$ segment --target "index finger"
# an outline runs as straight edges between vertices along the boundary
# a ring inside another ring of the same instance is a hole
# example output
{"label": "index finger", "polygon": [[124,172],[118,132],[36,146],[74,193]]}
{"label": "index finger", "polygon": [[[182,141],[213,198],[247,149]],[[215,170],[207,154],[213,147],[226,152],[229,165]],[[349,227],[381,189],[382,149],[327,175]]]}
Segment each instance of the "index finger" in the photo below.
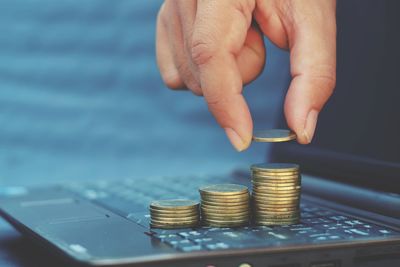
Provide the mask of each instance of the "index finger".
{"label": "index finger", "polygon": [[245,100],[241,93],[243,84],[240,72],[236,62],[235,57],[239,52],[245,41],[248,28],[250,27],[252,10],[255,8],[249,1],[238,0],[234,1],[230,0],[202,0],[198,2],[196,19],[194,24],[194,28],[191,47],[191,54],[194,65],[198,68],[200,84],[206,101],[210,111],[214,116],[221,127],[225,129],[227,135],[236,149],[240,151],[246,149],[249,145],[251,141],[252,131],[252,121],[249,109]]}

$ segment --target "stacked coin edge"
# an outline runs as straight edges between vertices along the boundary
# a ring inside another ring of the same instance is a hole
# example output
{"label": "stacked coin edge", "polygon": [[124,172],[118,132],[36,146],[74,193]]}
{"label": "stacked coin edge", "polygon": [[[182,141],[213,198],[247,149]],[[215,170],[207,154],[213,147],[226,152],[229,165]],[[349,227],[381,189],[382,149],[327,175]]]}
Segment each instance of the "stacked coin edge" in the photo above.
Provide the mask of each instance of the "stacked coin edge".
{"label": "stacked coin edge", "polygon": [[[150,213],[150,224],[152,228],[169,229],[187,228],[198,227],[200,219],[199,204],[198,202],[185,199],[172,199],[170,200],[153,201],[150,205],[149,209]],[[166,205],[166,203],[173,203],[173,205]]]}
{"label": "stacked coin edge", "polygon": [[[201,203],[200,205],[202,221],[203,225],[209,227],[239,227],[248,225],[251,211],[250,208],[250,196],[248,188],[246,186],[233,184],[222,184],[218,185],[214,185],[201,187],[199,190],[201,198]],[[223,189],[229,189],[225,191],[225,193]]]}
{"label": "stacked coin edge", "polygon": [[252,197],[252,203],[254,223],[257,225],[285,225],[298,223],[300,219],[300,213],[301,177],[299,167],[297,164],[282,163],[266,163],[262,164],[256,164],[251,166],[253,188]]}

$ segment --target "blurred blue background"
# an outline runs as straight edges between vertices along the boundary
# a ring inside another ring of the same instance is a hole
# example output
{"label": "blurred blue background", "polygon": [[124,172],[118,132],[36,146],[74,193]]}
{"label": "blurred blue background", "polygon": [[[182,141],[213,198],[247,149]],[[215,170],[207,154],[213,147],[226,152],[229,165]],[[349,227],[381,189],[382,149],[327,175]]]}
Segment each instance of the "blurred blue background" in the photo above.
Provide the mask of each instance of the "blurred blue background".
{"label": "blurred blue background", "polygon": [[[165,88],[158,73],[155,57],[155,24],[157,12],[162,1],[96,0],[77,1],[67,0],[54,0],[27,1],[1,0],[0,8],[0,185],[26,185],[83,180],[132,178],[143,179],[147,176],[160,175],[180,175],[202,173],[221,174],[265,159],[266,146],[262,144],[253,145],[247,152],[239,153],[234,151],[224,134],[209,113],[203,99],[186,92],[174,92]],[[283,96],[288,84],[288,54],[267,43],[267,67],[257,81],[246,87],[245,94],[253,114],[256,128],[267,128],[273,126],[278,115],[282,113]]]}

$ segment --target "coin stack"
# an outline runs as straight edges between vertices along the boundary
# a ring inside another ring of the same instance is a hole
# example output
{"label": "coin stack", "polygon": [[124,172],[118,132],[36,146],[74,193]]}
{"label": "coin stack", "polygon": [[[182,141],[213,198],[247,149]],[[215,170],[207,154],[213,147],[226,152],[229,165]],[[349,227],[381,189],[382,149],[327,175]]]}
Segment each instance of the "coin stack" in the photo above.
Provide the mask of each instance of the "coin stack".
{"label": "coin stack", "polygon": [[267,163],[263,164],[251,165],[253,190],[252,194],[253,212],[254,220],[257,225],[285,225],[298,223],[300,219],[300,209],[299,209],[301,185],[301,178],[298,165],[286,163]]}
{"label": "coin stack", "polygon": [[246,186],[234,184],[218,184],[214,185],[206,186],[200,188],[199,190],[201,197],[201,214],[203,223],[205,226],[216,227],[233,227],[244,226],[249,223],[250,208],[249,207],[250,198],[248,189]]}
{"label": "coin stack", "polygon": [[189,228],[198,226],[200,220],[199,211],[199,203],[195,201],[183,199],[173,199],[167,200],[153,201],[150,205],[150,215],[151,219],[150,226],[156,228],[168,229],[185,228]]}

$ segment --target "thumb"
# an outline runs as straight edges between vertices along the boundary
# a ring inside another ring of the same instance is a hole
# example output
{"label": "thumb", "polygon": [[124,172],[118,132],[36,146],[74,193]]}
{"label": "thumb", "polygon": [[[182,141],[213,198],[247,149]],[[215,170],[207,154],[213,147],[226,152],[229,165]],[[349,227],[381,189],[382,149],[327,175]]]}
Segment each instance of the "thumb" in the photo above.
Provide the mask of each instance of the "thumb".
{"label": "thumb", "polygon": [[335,1],[315,1],[319,4],[312,6],[318,10],[306,10],[303,15],[312,14],[314,15],[307,18],[296,18],[295,14],[292,23],[288,28],[288,36],[289,42],[292,80],[285,100],[284,111],[288,125],[292,130],[296,132],[298,142],[302,144],[306,144],[310,143],[313,137],[317,122],[318,114],[332,93],[335,85],[336,75],[336,32],[335,9]]}
{"label": "thumb", "polygon": [[202,91],[210,111],[214,116],[219,124],[224,128],[227,135],[234,147],[239,151],[246,149],[250,145],[252,134],[252,121],[249,109],[245,100],[241,93],[243,84],[240,71],[236,61],[236,56],[240,51],[246,39],[247,32],[251,23],[251,15],[255,5],[250,3],[253,1],[231,0],[204,0],[198,2],[196,18],[194,25],[191,48],[192,60],[198,70],[200,83]]}

